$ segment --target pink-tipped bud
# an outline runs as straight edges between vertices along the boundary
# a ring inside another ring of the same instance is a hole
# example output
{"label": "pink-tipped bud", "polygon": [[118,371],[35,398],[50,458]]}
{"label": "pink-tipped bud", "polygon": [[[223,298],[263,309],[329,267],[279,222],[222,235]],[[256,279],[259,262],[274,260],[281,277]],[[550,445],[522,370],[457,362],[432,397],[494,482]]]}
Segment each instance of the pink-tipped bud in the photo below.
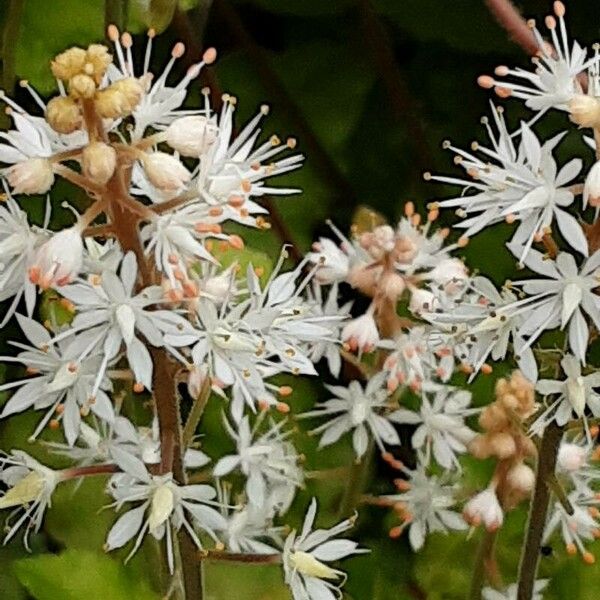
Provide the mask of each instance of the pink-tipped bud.
{"label": "pink-tipped bud", "polygon": [[9,184],[13,189],[14,193],[19,194],[43,194],[49,191],[55,180],[51,162],[44,158],[29,158],[10,167],[6,173],[6,176]]}
{"label": "pink-tipped bud", "polygon": [[371,313],[366,313],[361,316],[348,322],[342,331],[341,335],[342,341],[348,344],[349,348],[353,351],[359,351],[368,352],[372,350],[379,341],[379,335],[375,321]]}
{"label": "pink-tipped bud", "polygon": [[75,226],[55,234],[38,249],[29,270],[30,281],[44,289],[66,285],[74,279],[80,271],[83,263],[83,244],[79,228]]}

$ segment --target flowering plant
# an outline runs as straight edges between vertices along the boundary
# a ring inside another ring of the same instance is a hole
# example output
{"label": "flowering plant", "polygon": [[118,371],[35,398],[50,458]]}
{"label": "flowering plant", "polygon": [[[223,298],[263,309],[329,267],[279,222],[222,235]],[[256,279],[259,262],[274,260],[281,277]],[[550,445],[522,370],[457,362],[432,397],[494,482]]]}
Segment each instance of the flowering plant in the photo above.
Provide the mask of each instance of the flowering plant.
{"label": "flowering plant", "polygon": [[[38,415],[29,438],[70,463],[57,469],[21,450],[8,448],[0,459],[1,507],[10,509],[6,541],[23,532],[25,545],[39,529],[56,490],[66,482],[105,475],[107,504],[116,514],[106,536],[105,551],[127,548],[127,560],[153,539],[161,545],[168,574],[167,594],[189,599],[204,597],[202,564],[205,559],[279,564],[293,600],[330,600],[340,596],[346,578],[337,561],[369,551],[341,535],[354,526],[357,506],[368,503],[393,510],[392,539],[406,533],[412,550],[421,551],[430,533],[461,535],[482,525],[481,547],[475,561],[471,598],[540,598],[548,581],[536,578],[540,545],[561,534],[568,552],[595,562],[587,543],[599,536],[597,476],[591,467],[600,414],[599,378],[590,348],[600,329],[600,149],[600,57],[567,38],[564,4],[554,2],[554,14],[546,19],[551,44],[533,27],[538,53],[533,71],[501,67],[478,82],[501,97],[522,100],[532,115],[513,129],[502,106],[491,105],[491,118],[483,121],[489,141],[466,150],[444,142],[466,177],[425,174],[425,179],[459,187],[459,195],[429,203],[422,211],[407,201],[397,225],[388,225],[373,212],[346,237],[334,224],[294,266],[285,246],[275,264],[259,265],[245,248],[243,228],[269,229],[268,196],[294,194],[300,190],[273,186],[269,179],[302,166],[295,139],[260,138],[266,105],[238,131],[233,120],[238,99],[225,93],[216,99],[204,88],[202,108],[183,108],[191,84],[217,57],[212,47],[174,84],[170,73],[186,49],[178,42],[159,77],[150,71],[154,33],[150,31],[141,70],[132,36],[108,27],[113,50],[99,44],[65,50],[50,63],[59,93],[46,103],[25,83],[44,116],[32,115],[4,95],[14,128],[2,135],[0,150],[5,201],[0,210],[0,298],[9,304],[1,325],[15,321],[26,341],[11,341],[17,351],[0,359],[21,367],[24,375],[1,384],[9,394],[0,419],[29,411]],[[340,521],[327,529],[315,528],[317,499],[310,501],[301,527],[292,529],[285,518],[311,474],[295,442],[302,432],[317,436],[320,449],[348,440],[354,462],[339,467],[350,484],[340,506]],[[470,238],[503,221],[515,228],[507,247],[516,260],[515,278],[500,287],[461,260]],[[50,201],[43,226],[32,225],[25,209],[30,196],[48,195],[59,178],[83,190],[87,206],[74,212],[73,224],[58,231],[50,229]],[[502,586],[495,555],[496,539],[511,511],[527,501],[531,508],[516,585]],[[542,141],[535,132],[537,121],[550,110],[564,111],[581,130],[595,162],[586,172],[582,156],[559,165],[556,156],[564,132]],[[301,412],[292,381],[302,377],[323,379],[327,397]],[[472,380],[493,374],[495,362],[511,365],[512,372],[496,380],[494,400],[473,402]],[[368,496],[361,487],[366,472],[377,459],[395,476],[392,488]],[[205,413],[215,407],[223,424],[218,434],[232,441],[229,452],[212,456],[203,446],[215,432],[205,430]],[[475,490],[464,474],[469,459],[494,463],[487,485]],[[438,223],[444,208],[455,208],[460,236]],[[42,315],[49,301],[60,308],[45,319]],[[139,398],[148,402],[146,411],[134,410]]]}

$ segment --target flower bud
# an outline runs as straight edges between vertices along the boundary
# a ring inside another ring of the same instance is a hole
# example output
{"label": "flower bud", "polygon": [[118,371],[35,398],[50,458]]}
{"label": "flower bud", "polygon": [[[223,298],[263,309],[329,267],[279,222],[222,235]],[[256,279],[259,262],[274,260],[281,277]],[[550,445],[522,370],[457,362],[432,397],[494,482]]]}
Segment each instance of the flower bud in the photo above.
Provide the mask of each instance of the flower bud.
{"label": "flower bud", "polygon": [[164,152],[152,152],[144,155],[142,161],[147,177],[153,185],[161,190],[175,192],[182,188],[190,180],[191,176],[189,172],[179,160],[173,156]]}
{"label": "flower bud", "polygon": [[212,144],[216,141],[218,134],[218,126],[214,120],[202,115],[193,115],[180,118],[173,121],[166,131],[166,142],[182,156],[197,158],[206,153]]}
{"label": "flower bud", "polygon": [[572,472],[576,472],[585,466],[587,459],[587,451],[584,447],[571,443],[563,442],[559,449],[557,460],[558,467],[563,471]]}
{"label": "flower bud", "polygon": [[495,531],[503,524],[503,511],[500,505],[495,492],[492,488],[488,488],[469,500],[465,506],[463,511],[463,515],[467,523],[475,526],[482,524],[490,531]]}
{"label": "flower bud", "polygon": [[409,304],[409,310],[413,313],[417,315],[421,313],[432,312],[434,309],[436,299],[433,293],[428,290],[413,288],[411,291],[411,296]]}
{"label": "flower bud", "polygon": [[577,94],[569,101],[568,108],[571,121],[582,127],[594,127],[600,124],[600,100],[592,96],[581,94]]}
{"label": "flower bud", "polygon": [[592,207],[596,207],[600,206],[600,161],[597,161],[591,168],[588,173],[584,184],[583,197],[583,203],[584,209],[589,203]]}
{"label": "flower bud", "polygon": [[59,133],[64,134],[68,134],[80,128],[82,123],[82,119],[80,109],[78,105],[71,97],[65,96],[57,96],[48,102],[46,110],[46,119],[52,128]]}
{"label": "flower bud", "polygon": [[86,59],[86,51],[80,48],[74,47],[63,52],[55,57],[51,64],[51,69],[54,76],[58,79],[65,81],[69,80],[76,75],[82,72],[83,70]]}
{"label": "flower bud", "polygon": [[347,343],[352,351],[359,351],[370,352],[379,341],[379,335],[375,321],[371,313],[366,313],[361,316],[348,322],[341,332],[342,341]]}
{"label": "flower bud", "polygon": [[523,463],[519,463],[510,469],[507,475],[507,480],[508,482],[514,490],[527,494],[533,489],[535,482],[535,474],[531,468]]}
{"label": "flower bud", "polygon": [[230,268],[220,274],[209,278],[204,283],[202,287],[204,293],[210,297],[214,301],[220,304],[233,292],[235,292],[235,280],[232,279]]}
{"label": "flower bud", "polygon": [[203,386],[207,376],[208,376],[208,370],[206,365],[198,366],[193,365],[189,372],[187,382],[187,388],[189,393],[192,398],[197,399],[200,395]]}
{"label": "flower bud", "polygon": [[87,48],[84,69],[87,74],[93,77],[97,85],[100,84],[108,67],[112,62],[112,57],[107,47],[100,44],[92,44]]}
{"label": "flower bud", "polygon": [[115,149],[111,146],[103,142],[96,141],[88,144],[83,151],[82,159],[83,171],[86,176],[92,180],[100,184],[105,184],[112,176],[116,168],[117,156]]}
{"label": "flower bud", "polygon": [[54,175],[50,161],[44,158],[30,158],[18,163],[8,169],[6,175],[9,184],[13,189],[14,193],[19,194],[42,194],[47,192],[52,186],[54,182]]}
{"label": "flower bud", "polygon": [[95,101],[96,110],[101,117],[113,119],[124,117],[130,115],[135,109],[143,97],[144,91],[143,85],[138,79],[132,78],[126,78],[117,81],[108,87],[100,91],[96,94]]}
{"label": "flower bud", "polygon": [[83,244],[79,228],[75,226],[55,234],[38,249],[28,272],[30,281],[44,289],[68,284],[80,272],[83,261]]}
{"label": "flower bud", "polygon": [[76,99],[88,99],[93,97],[96,91],[96,85],[93,79],[89,75],[83,74],[77,74],[69,80],[69,92],[72,97]]}

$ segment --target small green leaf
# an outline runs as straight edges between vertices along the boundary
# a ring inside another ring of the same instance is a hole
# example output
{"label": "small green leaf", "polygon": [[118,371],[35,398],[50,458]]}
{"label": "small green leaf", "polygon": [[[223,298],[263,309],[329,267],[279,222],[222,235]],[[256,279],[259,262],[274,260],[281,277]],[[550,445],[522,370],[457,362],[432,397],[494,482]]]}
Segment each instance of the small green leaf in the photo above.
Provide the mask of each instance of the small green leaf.
{"label": "small green leaf", "polygon": [[20,560],[15,563],[14,568],[19,580],[36,600],[75,600],[94,599],[127,600],[158,600],[159,596],[142,580],[134,578],[126,566],[105,555],[88,551],[76,550],[68,550],[59,555],[40,555]]}

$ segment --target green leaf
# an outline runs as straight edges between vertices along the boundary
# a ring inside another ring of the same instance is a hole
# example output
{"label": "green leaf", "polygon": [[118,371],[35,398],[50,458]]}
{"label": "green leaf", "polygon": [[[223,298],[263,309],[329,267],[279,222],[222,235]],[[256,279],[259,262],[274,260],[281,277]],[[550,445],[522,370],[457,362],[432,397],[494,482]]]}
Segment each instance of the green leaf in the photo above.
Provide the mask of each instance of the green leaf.
{"label": "green leaf", "polygon": [[56,83],[50,71],[50,62],[54,56],[68,47],[75,45],[86,47],[91,43],[104,38],[104,0],[56,0],[50,4],[45,0],[27,0],[24,4],[20,40],[17,47],[15,72],[18,77],[29,80],[40,93],[46,94],[56,90]]}
{"label": "green leaf", "polygon": [[143,580],[133,578],[126,566],[105,555],[88,551],[76,550],[69,550],[59,555],[41,555],[17,561],[14,566],[15,571],[19,580],[36,600],[83,600],[94,599],[127,600],[158,600],[159,596],[149,588]]}
{"label": "green leaf", "polygon": [[74,317],[74,312],[69,307],[69,302],[61,302],[61,296],[52,289],[43,293],[42,300],[39,307],[40,312],[41,322],[43,323],[53,331],[56,332],[63,326],[71,323]]}

